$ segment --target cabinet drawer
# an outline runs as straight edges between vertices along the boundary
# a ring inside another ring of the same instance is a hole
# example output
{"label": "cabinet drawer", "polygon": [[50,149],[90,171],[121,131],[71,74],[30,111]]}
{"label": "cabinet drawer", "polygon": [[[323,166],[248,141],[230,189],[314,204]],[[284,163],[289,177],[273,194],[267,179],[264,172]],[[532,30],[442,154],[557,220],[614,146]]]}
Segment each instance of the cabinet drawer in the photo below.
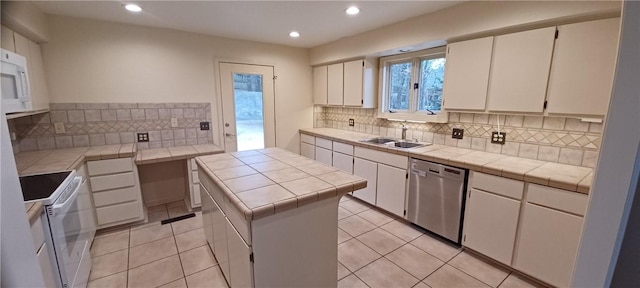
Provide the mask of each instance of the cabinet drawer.
{"label": "cabinet drawer", "polygon": [[133,171],[133,168],[131,158],[120,158],[118,159],[113,159],[97,161],[91,161],[87,162],[89,175],[93,176],[96,175],[101,175],[110,174]]}
{"label": "cabinet drawer", "polygon": [[142,217],[142,211],[140,203],[136,201],[137,202],[132,202],[103,207],[96,208],[96,212],[98,225],[102,225],[130,220],[134,220],[138,219]]}
{"label": "cabinet drawer", "polygon": [[246,221],[243,214],[240,213],[233,204],[228,202],[228,198],[224,198],[227,203],[225,203],[226,209],[225,213],[227,217],[232,225],[238,232],[243,240],[250,245],[251,245],[250,223]]}
{"label": "cabinet drawer", "polygon": [[109,190],[100,192],[94,192],[93,195],[94,203],[96,207],[100,207],[114,204],[127,202],[136,200],[138,199],[137,195],[138,193],[136,187],[132,186],[130,187],[122,188],[113,190]]}
{"label": "cabinet drawer", "polygon": [[195,158],[191,158],[193,159],[190,159],[191,169],[193,171],[197,171],[198,169],[197,162],[196,164]]}
{"label": "cabinet drawer", "polygon": [[198,172],[199,171],[193,171],[191,172],[192,174],[192,184],[196,184],[200,183]]}
{"label": "cabinet drawer", "polygon": [[349,155],[353,155],[353,145],[346,144],[334,141],[333,144],[333,151],[338,152]]}
{"label": "cabinet drawer", "polygon": [[355,147],[354,156],[362,158],[368,160],[376,162],[381,163],[403,169],[408,169],[408,157],[370,149],[359,147]]}
{"label": "cabinet drawer", "polygon": [[300,138],[301,142],[304,142],[310,144],[315,145],[315,137],[305,134],[300,134]]}
{"label": "cabinet drawer", "polygon": [[41,247],[45,240],[44,232],[43,228],[42,219],[42,214],[41,216],[37,218],[35,222],[30,227],[33,240],[36,251]]}
{"label": "cabinet drawer", "polygon": [[200,184],[195,184],[191,186],[192,188],[192,201],[191,205],[194,207],[200,206],[201,205],[200,188]]}
{"label": "cabinet drawer", "polygon": [[[221,189],[211,180],[206,176],[202,175],[201,176],[202,181],[200,182],[201,188],[202,189],[204,189],[222,209],[224,211],[225,208],[224,205],[225,198]],[[204,172],[199,172],[202,173]]]}
{"label": "cabinet drawer", "polygon": [[523,196],[524,182],[492,175],[485,174],[472,171],[472,180],[471,187],[500,195],[507,197],[516,199],[521,200]]}
{"label": "cabinet drawer", "polygon": [[587,195],[560,189],[534,184],[528,184],[527,202],[533,203],[566,212],[576,214],[582,216],[584,215],[587,205],[588,196]]}
{"label": "cabinet drawer", "polygon": [[321,138],[316,138],[316,142],[315,145],[319,147],[325,148],[331,150],[333,149],[332,141],[330,140],[325,139]]}
{"label": "cabinet drawer", "polygon": [[126,173],[101,176],[90,177],[92,191],[94,192],[106,190],[121,188],[125,187],[134,186],[136,182],[134,178],[134,174],[131,172]]}

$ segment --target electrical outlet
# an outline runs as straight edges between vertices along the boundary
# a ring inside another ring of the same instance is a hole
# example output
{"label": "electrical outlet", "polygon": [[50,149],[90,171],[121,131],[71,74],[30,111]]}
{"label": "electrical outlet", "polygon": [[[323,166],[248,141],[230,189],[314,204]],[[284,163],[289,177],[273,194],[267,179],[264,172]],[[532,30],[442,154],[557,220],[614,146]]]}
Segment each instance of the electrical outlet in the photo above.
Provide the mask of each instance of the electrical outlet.
{"label": "electrical outlet", "polygon": [[178,127],[178,118],[171,118],[171,127],[174,128]]}
{"label": "electrical outlet", "polygon": [[491,143],[504,145],[505,144],[506,136],[506,132],[494,132],[496,131],[492,132]]}
{"label": "electrical outlet", "polygon": [[54,129],[56,134],[61,134],[66,133],[64,124],[60,122],[56,123],[54,123]]}
{"label": "electrical outlet", "polygon": [[208,122],[200,122],[200,130],[204,131],[206,130],[210,130],[210,123]]}
{"label": "electrical outlet", "polygon": [[355,125],[354,120],[355,119],[349,119],[349,126],[354,126]]}
{"label": "electrical outlet", "polygon": [[149,142],[149,133],[147,132],[143,133],[137,133],[137,142]]}
{"label": "electrical outlet", "polygon": [[458,128],[453,128],[452,137],[452,138],[457,139],[463,139],[464,129]]}

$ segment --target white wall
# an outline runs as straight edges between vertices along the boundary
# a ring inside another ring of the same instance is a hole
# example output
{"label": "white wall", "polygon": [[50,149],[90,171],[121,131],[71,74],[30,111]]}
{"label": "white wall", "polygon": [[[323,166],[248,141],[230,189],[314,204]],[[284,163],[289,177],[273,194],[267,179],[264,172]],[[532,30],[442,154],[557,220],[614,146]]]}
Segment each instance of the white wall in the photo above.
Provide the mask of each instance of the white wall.
{"label": "white wall", "polygon": [[429,48],[445,44],[441,41],[459,37],[468,37],[475,34],[527,25],[532,26],[539,25],[550,20],[559,21],[565,21],[572,18],[607,14],[611,16],[619,12],[621,8],[621,1],[471,1],[456,5],[442,10],[416,17],[394,24],[322,45],[311,49],[310,62],[314,65],[366,55],[397,54],[399,48],[412,46],[415,50]]}
{"label": "white wall", "polygon": [[[212,104],[212,120],[217,123],[216,99],[220,89],[215,85],[214,58],[230,59],[274,65],[277,77],[276,93],[277,146],[298,152],[298,128],[312,127],[311,68],[308,61],[308,50],[254,42],[228,39],[170,30],[55,16],[49,18],[50,26],[50,41],[43,45],[44,62],[52,103],[126,103],[149,102],[208,102]],[[213,124],[215,143],[220,144],[220,123]]]}
{"label": "white wall", "polygon": [[640,2],[626,0],[624,8],[616,71],[609,111],[603,136],[601,151],[594,177],[590,202],[585,219],[584,230],[578,257],[572,287],[609,287],[620,249],[629,217],[634,195],[639,197],[636,192],[637,187],[640,139],[640,84],[637,79],[640,72],[640,58],[638,52],[640,45]]}

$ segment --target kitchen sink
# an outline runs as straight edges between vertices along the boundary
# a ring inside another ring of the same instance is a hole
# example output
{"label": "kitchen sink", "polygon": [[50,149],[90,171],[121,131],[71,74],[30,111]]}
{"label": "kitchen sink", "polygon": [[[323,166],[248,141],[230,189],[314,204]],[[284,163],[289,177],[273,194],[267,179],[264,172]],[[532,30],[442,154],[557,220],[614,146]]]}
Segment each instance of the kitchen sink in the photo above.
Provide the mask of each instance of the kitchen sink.
{"label": "kitchen sink", "polygon": [[394,142],[397,140],[389,138],[377,137],[379,138],[374,138],[362,140],[360,141],[362,142],[376,144],[385,144],[390,142]]}
{"label": "kitchen sink", "polygon": [[406,142],[396,141],[393,145],[397,148],[412,148],[425,146],[425,144],[424,143],[412,142]]}

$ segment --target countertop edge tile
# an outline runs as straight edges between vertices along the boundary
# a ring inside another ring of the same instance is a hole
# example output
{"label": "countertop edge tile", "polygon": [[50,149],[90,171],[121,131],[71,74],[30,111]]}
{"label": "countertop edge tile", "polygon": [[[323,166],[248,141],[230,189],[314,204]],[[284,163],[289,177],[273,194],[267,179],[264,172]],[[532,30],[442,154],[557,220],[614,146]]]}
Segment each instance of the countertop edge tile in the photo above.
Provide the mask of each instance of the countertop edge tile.
{"label": "countertop edge tile", "polygon": [[[475,163],[470,163],[464,160],[464,155],[475,152],[479,152],[497,155],[503,155],[488,152],[450,146],[440,145],[432,145],[435,146],[443,146],[436,149],[422,150],[424,152],[413,151],[410,149],[403,150],[382,145],[360,142],[361,139],[367,139],[384,136],[353,131],[343,130],[332,128],[301,128],[299,133],[328,139],[355,146],[402,155],[423,160],[470,169],[470,170],[489,174],[538,184],[567,190],[584,194],[588,194],[591,189],[592,181],[588,181],[588,175],[582,178],[577,183],[561,177],[541,177],[549,172],[542,170],[530,173],[546,164],[550,163],[567,166],[567,168],[576,167],[580,169],[591,169],[584,167],[512,156],[498,157],[483,164]],[[508,166],[501,167],[494,163],[501,161],[506,159],[510,159],[505,161],[507,163],[518,161],[526,161],[526,165],[517,169],[512,169]],[[454,151],[441,153],[437,152],[431,155],[428,153],[448,148],[455,148],[460,149]],[[465,150],[470,151],[456,156],[448,156],[449,154],[460,153]],[[590,173],[594,173],[592,168]]]}

